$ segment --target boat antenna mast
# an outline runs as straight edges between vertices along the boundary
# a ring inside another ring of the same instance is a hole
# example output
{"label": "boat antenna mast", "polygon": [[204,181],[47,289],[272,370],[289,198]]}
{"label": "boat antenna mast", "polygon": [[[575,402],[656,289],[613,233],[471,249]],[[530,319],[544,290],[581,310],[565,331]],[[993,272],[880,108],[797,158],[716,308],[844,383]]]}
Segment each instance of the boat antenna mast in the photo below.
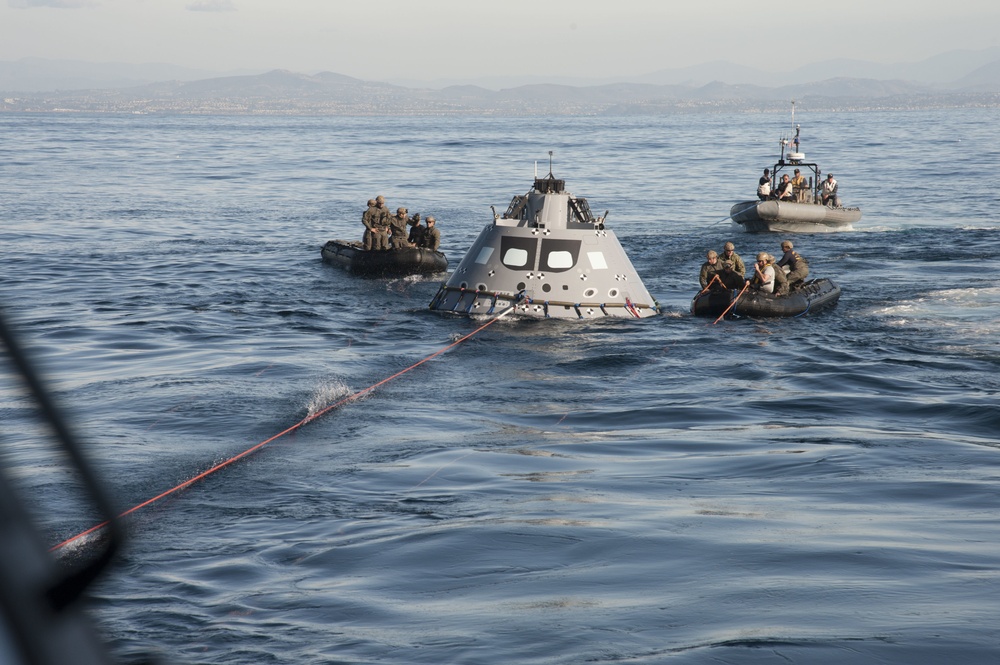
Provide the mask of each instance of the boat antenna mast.
{"label": "boat antenna mast", "polygon": [[783,137],[780,141],[781,151],[780,163],[784,163],[786,157],[785,148],[790,145],[791,147],[787,154],[788,161],[793,164],[798,164],[804,159],[804,155],[800,151],[800,126],[795,123],[795,101],[792,99],[791,128],[791,134],[793,138],[789,140]]}
{"label": "boat antenna mast", "polygon": [[549,157],[549,169],[548,178],[554,178],[553,171],[553,151],[549,149],[548,153]]}
{"label": "boat antenna mast", "polygon": [[[800,153],[800,126],[795,123],[795,101],[792,99],[791,106],[792,104],[791,119],[792,128],[794,131],[794,138],[792,142],[793,146],[793,151],[798,156]],[[801,161],[801,156],[797,158]]]}

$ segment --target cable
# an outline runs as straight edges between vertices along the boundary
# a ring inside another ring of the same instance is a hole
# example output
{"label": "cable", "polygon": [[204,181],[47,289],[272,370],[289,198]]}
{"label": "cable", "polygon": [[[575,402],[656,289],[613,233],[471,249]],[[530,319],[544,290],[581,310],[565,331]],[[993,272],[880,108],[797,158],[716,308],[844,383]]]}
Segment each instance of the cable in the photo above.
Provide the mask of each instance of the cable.
{"label": "cable", "polygon": [[[385,384],[403,375],[460,344],[482,331],[514,310],[520,297],[507,308],[473,331],[406,368],[380,381],[339,400],[304,418],[297,423],[263,441],[169,489],[121,513],[119,519],[131,514],[185,488],[241,459],[245,458],[270,443],[300,428],[336,408],[359,399]],[[76,541],[102,529],[110,524],[112,520],[106,520],[50,548],[50,552],[57,551]]]}

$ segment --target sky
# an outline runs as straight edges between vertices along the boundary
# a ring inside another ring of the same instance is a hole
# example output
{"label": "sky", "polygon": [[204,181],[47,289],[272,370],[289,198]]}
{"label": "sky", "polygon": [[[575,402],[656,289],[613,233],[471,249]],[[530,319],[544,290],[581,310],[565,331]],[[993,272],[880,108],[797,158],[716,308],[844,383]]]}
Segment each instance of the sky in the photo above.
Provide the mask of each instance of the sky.
{"label": "sky", "polygon": [[1000,45],[1000,2],[996,0],[952,0],[948,2],[920,2],[916,0],[852,0],[768,3],[743,0],[411,0],[0,0],[0,62],[29,57],[138,64],[165,63],[214,72],[285,69],[308,74],[329,71],[369,80],[431,80],[539,74],[591,78],[637,75],[722,60],[759,67],[849,58],[885,63],[915,62],[950,50],[994,48]]}

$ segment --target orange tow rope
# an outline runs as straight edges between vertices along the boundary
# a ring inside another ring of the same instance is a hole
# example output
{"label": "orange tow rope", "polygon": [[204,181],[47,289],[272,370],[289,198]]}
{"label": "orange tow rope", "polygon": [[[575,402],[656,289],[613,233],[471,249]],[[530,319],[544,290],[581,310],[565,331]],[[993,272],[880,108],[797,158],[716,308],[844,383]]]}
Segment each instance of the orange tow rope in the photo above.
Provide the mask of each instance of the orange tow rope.
{"label": "orange tow rope", "polygon": [[[516,302],[475,330],[408,367],[368,387],[358,391],[304,418],[299,422],[238,454],[183,482],[121,513],[118,517],[122,518],[177,492],[251,454],[272,442],[296,430],[336,408],[360,398],[381,386],[405,374],[467,340],[485,329],[513,310],[517,304]],[[56,551],[107,526],[110,521],[104,521],[50,548],[50,552]]]}

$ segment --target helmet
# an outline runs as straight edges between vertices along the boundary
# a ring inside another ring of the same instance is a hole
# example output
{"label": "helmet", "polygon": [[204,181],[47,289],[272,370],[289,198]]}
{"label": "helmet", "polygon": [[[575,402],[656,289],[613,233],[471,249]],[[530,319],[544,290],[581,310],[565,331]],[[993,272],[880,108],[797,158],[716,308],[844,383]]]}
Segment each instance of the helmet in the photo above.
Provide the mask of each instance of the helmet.
{"label": "helmet", "polygon": [[726,242],[724,246],[724,251],[734,251],[735,249],[735,245],[731,242]]}
{"label": "helmet", "polygon": [[793,244],[790,240],[786,240],[781,243],[782,250],[783,249],[789,250],[793,249]]}
{"label": "helmet", "polygon": [[734,265],[732,261],[723,261],[722,265],[724,269],[733,269]]}
{"label": "helmet", "polygon": [[374,199],[369,199],[367,203],[369,207],[373,206],[376,204],[376,200]]}
{"label": "helmet", "polygon": [[385,200],[384,196],[380,195],[379,194],[376,198],[376,202],[380,204],[385,202]]}

